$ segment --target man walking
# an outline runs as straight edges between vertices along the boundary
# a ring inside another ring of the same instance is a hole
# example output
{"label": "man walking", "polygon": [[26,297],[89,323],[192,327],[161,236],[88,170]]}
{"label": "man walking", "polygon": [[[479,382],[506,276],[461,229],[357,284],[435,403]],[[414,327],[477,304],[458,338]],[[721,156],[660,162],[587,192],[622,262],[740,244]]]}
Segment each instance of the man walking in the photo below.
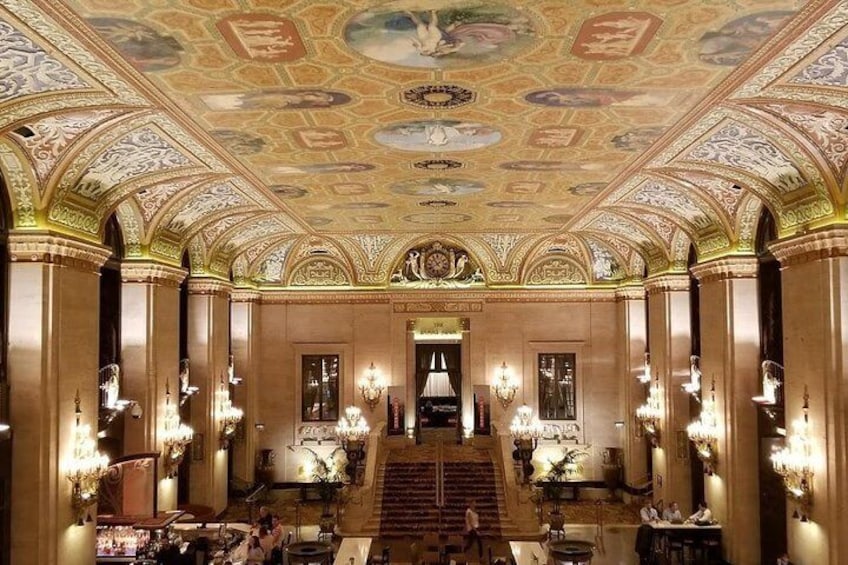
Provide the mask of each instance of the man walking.
{"label": "man walking", "polygon": [[476,503],[473,499],[469,501],[465,514],[465,519],[466,543],[464,549],[466,553],[476,539],[478,554],[478,559],[482,560],[483,553],[482,542],[479,532],[479,515],[476,510]]}

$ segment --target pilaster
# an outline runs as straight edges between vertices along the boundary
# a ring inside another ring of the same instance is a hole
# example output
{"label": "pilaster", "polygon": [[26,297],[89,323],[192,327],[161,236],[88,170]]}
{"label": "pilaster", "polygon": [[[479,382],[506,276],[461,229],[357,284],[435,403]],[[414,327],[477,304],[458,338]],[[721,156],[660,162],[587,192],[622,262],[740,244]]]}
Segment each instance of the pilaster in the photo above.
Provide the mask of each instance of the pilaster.
{"label": "pilaster", "polygon": [[95,561],[95,522],[75,527],[75,515],[71,506],[71,485],[65,474],[73,453],[74,395],[79,390],[83,423],[97,430],[98,400],[98,320],[99,270],[110,252],[99,246],[68,239],[47,233],[12,233],[9,238],[9,319],[16,322],[9,325],[8,356],[11,404],[10,423],[14,432],[12,451],[11,562],[50,565],[87,565]]}
{"label": "pilaster", "polygon": [[231,310],[232,319],[231,328],[232,350],[235,374],[242,379],[242,384],[235,389],[234,403],[244,410],[244,439],[235,443],[233,447],[233,472],[235,476],[253,483],[256,458],[256,439],[257,431],[256,424],[262,422],[258,409],[257,398],[259,387],[261,324],[261,294],[257,291],[238,289],[233,292]]}
{"label": "pilaster", "polygon": [[700,283],[702,395],[707,395],[713,378],[716,386],[716,407],[718,427],[718,457],[714,475],[705,478],[705,500],[710,504],[714,517],[726,526],[723,535],[726,558],[733,563],[760,563],[759,501],[757,415],[751,400],[759,391],[759,315],[757,282],[758,262],[755,257],[729,257],[697,265],[690,270]]}

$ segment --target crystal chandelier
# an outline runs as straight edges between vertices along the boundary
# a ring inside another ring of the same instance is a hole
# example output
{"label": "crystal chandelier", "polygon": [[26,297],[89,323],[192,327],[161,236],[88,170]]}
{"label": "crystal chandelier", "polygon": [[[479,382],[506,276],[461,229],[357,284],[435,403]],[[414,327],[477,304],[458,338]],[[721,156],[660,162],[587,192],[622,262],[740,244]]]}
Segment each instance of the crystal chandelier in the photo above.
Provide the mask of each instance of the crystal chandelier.
{"label": "crystal chandelier", "polygon": [[659,440],[659,424],[662,414],[662,400],[658,377],[649,391],[649,394],[645,404],[637,408],[635,416],[637,421],[641,426],[649,437],[651,441],[652,446],[657,447]]}
{"label": "crystal chandelier", "polygon": [[188,425],[181,423],[177,405],[171,405],[169,388],[166,382],[166,402],[164,420],[163,442],[165,470],[168,478],[173,478],[176,474],[178,468],[184,457],[186,448],[193,438],[193,429]]}
{"label": "crystal chandelier", "polygon": [[354,406],[348,406],[345,410],[345,414],[339,421],[335,431],[342,444],[347,460],[345,471],[351,483],[357,483],[357,468],[360,462],[364,457],[364,451],[365,441],[370,433],[370,429],[359,408]]}
{"label": "crystal chandelier", "polygon": [[500,374],[496,380],[494,387],[496,396],[505,410],[513,401],[518,389],[518,384],[516,379],[510,372],[506,363],[504,361],[500,369]]}
{"label": "crystal chandelier", "polygon": [[510,427],[510,432],[518,452],[519,458],[522,464],[523,483],[528,484],[534,471],[532,463],[532,455],[539,441],[543,434],[543,428],[538,419],[533,417],[532,409],[528,405],[524,405],[518,409],[516,415]]}
{"label": "crystal chandelier", "polygon": [[243,411],[239,408],[233,406],[227,386],[222,378],[220,383],[219,400],[219,404],[220,408],[219,415],[221,426],[220,441],[222,449],[228,449],[231,442],[235,434],[237,426],[243,418]]}
{"label": "crystal chandelier", "polygon": [[792,425],[792,434],[787,437],[787,446],[771,454],[771,460],[773,468],[783,479],[788,498],[797,505],[792,517],[800,518],[802,522],[808,521],[810,509],[812,504],[813,470],[812,442],[809,435],[809,395],[805,386],[803,410],[803,419],[795,420]]}
{"label": "crystal chandelier", "polygon": [[699,419],[690,423],[687,427],[687,435],[694,444],[698,458],[704,463],[704,472],[709,475],[714,474],[714,468],[717,458],[718,430],[715,399],[715,384],[713,380],[710,390],[710,398],[703,399]]}
{"label": "crystal chandelier", "polygon": [[644,372],[636,377],[641,383],[646,384],[650,383],[652,378],[651,374],[650,353],[646,351],[644,355]]}
{"label": "crystal chandelier", "polygon": [[682,387],[685,392],[697,397],[697,395],[701,389],[701,380],[700,357],[696,355],[690,355],[690,377],[689,382],[683,384]]}
{"label": "crystal chandelier", "polygon": [[382,394],[386,386],[372,361],[366,375],[359,380],[359,390],[364,401],[372,411],[380,401]]}
{"label": "crystal chandelier", "polygon": [[[83,525],[83,516],[88,508],[97,502],[99,481],[106,474],[109,463],[108,457],[96,450],[97,443],[91,436],[91,427],[80,423],[82,413],[80,405],[81,404],[78,390],[75,398],[75,423],[73,435],[73,455],[67,465],[66,476],[72,485],[72,506],[77,516],[77,525]],[[87,521],[91,521],[91,516],[89,512]]]}

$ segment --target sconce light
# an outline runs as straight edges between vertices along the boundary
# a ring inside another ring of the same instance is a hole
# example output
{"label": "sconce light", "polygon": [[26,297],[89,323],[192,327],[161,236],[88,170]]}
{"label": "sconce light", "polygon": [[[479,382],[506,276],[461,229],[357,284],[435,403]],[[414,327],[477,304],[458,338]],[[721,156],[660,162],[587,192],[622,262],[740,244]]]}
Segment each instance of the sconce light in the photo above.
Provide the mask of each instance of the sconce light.
{"label": "sconce light", "polygon": [[359,390],[364,401],[372,411],[379,402],[383,392],[387,388],[379,374],[373,362],[372,362],[366,374],[359,382]]}
{"label": "sconce light", "polygon": [[232,440],[235,435],[236,429],[239,423],[243,418],[243,411],[239,408],[233,406],[230,397],[228,387],[225,383],[222,376],[220,384],[219,398],[221,430],[220,435],[220,444],[222,449],[228,449]]}
{"label": "sconce light", "polygon": [[110,424],[116,418],[118,414],[122,413],[129,408],[129,412],[134,419],[140,419],[143,414],[143,410],[140,404],[134,400],[120,399],[120,365],[113,363],[105,366],[99,370],[99,387],[101,391],[101,402],[99,418],[100,427],[104,428]]}
{"label": "sconce light", "polygon": [[637,421],[649,437],[653,447],[659,446],[659,424],[662,413],[662,401],[658,377],[649,391],[648,397],[645,404],[637,408],[635,416]]}
{"label": "sconce light", "polygon": [[516,395],[518,388],[518,382],[510,372],[507,365],[504,361],[500,369],[500,375],[498,376],[494,385],[495,394],[504,409],[506,409],[512,403]]}
{"label": "sconce light", "polygon": [[687,433],[689,438],[695,445],[697,456],[704,464],[704,472],[708,475],[713,475],[717,457],[718,431],[715,403],[715,384],[713,379],[710,391],[710,399],[703,399],[699,419],[690,423],[687,427]]}
{"label": "sconce light", "polygon": [[190,362],[188,358],[180,359],[179,368],[179,382],[180,386],[179,393],[180,398],[179,403],[181,407],[188,399],[199,391],[199,387],[190,385]]}
{"label": "sconce light", "polygon": [[350,406],[345,409],[345,415],[339,421],[335,429],[336,434],[340,441],[347,457],[347,463],[345,471],[352,483],[356,483],[356,470],[359,463],[364,458],[364,445],[370,431],[369,427],[359,408],[354,406]]}
{"label": "sconce light", "polygon": [[787,446],[771,454],[771,460],[774,470],[782,477],[788,498],[797,505],[792,517],[799,518],[803,522],[807,522],[812,504],[813,470],[812,443],[809,434],[809,395],[805,385],[803,411],[803,419],[795,420],[792,425],[792,434],[787,437]]}
{"label": "sconce light", "polygon": [[698,394],[701,389],[701,380],[700,357],[696,355],[690,355],[690,377],[689,382],[683,384],[682,386],[683,390],[698,399]]}
{"label": "sconce light", "polygon": [[773,361],[767,360],[762,362],[761,369],[762,395],[752,397],[752,401],[763,406],[774,406],[778,404],[778,398],[779,390],[783,384],[783,375],[784,367]]}
{"label": "sconce light", "polygon": [[529,406],[525,405],[518,409],[515,417],[510,427],[510,433],[513,438],[514,444],[518,450],[519,458],[522,463],[523,484],[529,484],[530,479],[534,471],[532,463],[532,455],[537,446],[539,440],[543,434],[543,428],[538,419],[533,417],[532,409]]}
{"label": "sconce light", "polygon": [[254,428],[258,431],[264,431],[265,429],[265,424],[262,422],[257,422],[254,424]]}
{"label": "sconce light", "polygon": [[[75,397],[75,424],[73,438],[73,455],[67,465],[66,476],[72,485],[71,504],[77,516],[76,524],[82,527],[84,514],[88,508],[97,502],[99,481],[106,474],[109,463],[108,457],[96,450],[96,441],[91,436],[91,427],[80,423],[82,413],[80,405],[81,404],[78,390]],[[88,514],[86,521],[91,521],[91,515]]]}
{"label": "sconce light", "polygon": [[650,353],[646,351],[644,355],[644,372],[636,377],[641,383],[646,384],[650,383],[652,378],[651,373],[650,357]]}
{"label": "sconce light", "polygon": [[169,388],[166,382],[166,400],[163,437],[164,459],[165,472],[168,478],[172,478],[176,475],[178,468],[184,457],[187,446],[191,443],[194,433],[192,427],[181,423],[177,405],[171,405]]}
{"label": "sconce light", "polygon": [[233,385],[239,385],[243,382],[242,378],[235,375],[234,370],[234,355],[230,353],[228,360],[228,369],[227,367],[228,382]]}

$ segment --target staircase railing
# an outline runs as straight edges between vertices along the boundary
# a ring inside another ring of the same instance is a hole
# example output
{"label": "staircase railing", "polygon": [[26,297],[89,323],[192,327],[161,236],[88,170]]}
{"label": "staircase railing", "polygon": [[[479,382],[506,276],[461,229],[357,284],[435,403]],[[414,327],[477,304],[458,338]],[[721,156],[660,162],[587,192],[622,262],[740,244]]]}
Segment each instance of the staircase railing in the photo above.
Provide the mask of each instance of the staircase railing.
{"label": "staircase railing", "polygon": [[538,529],[538,523],[535,505],[532,500],[534,491],[520,486],[516,475],[512,457],[513,442],[509,433],[499,429],[498,424],[493,424],[493,436],[495,440],[494,454],[500,466],[501,480],[503,485],[507,516],[511,517],[516,525],[523,530],[528,530],[531,526]]}
{"label": "staircase railing", "polygon": [[437,443],[436,456],[435,479],[435,505],[437,509],[438,521],[438,529],[440,533],[442,529],[443,510],[445,503],[444,466],[444,461],[441,442]]}

